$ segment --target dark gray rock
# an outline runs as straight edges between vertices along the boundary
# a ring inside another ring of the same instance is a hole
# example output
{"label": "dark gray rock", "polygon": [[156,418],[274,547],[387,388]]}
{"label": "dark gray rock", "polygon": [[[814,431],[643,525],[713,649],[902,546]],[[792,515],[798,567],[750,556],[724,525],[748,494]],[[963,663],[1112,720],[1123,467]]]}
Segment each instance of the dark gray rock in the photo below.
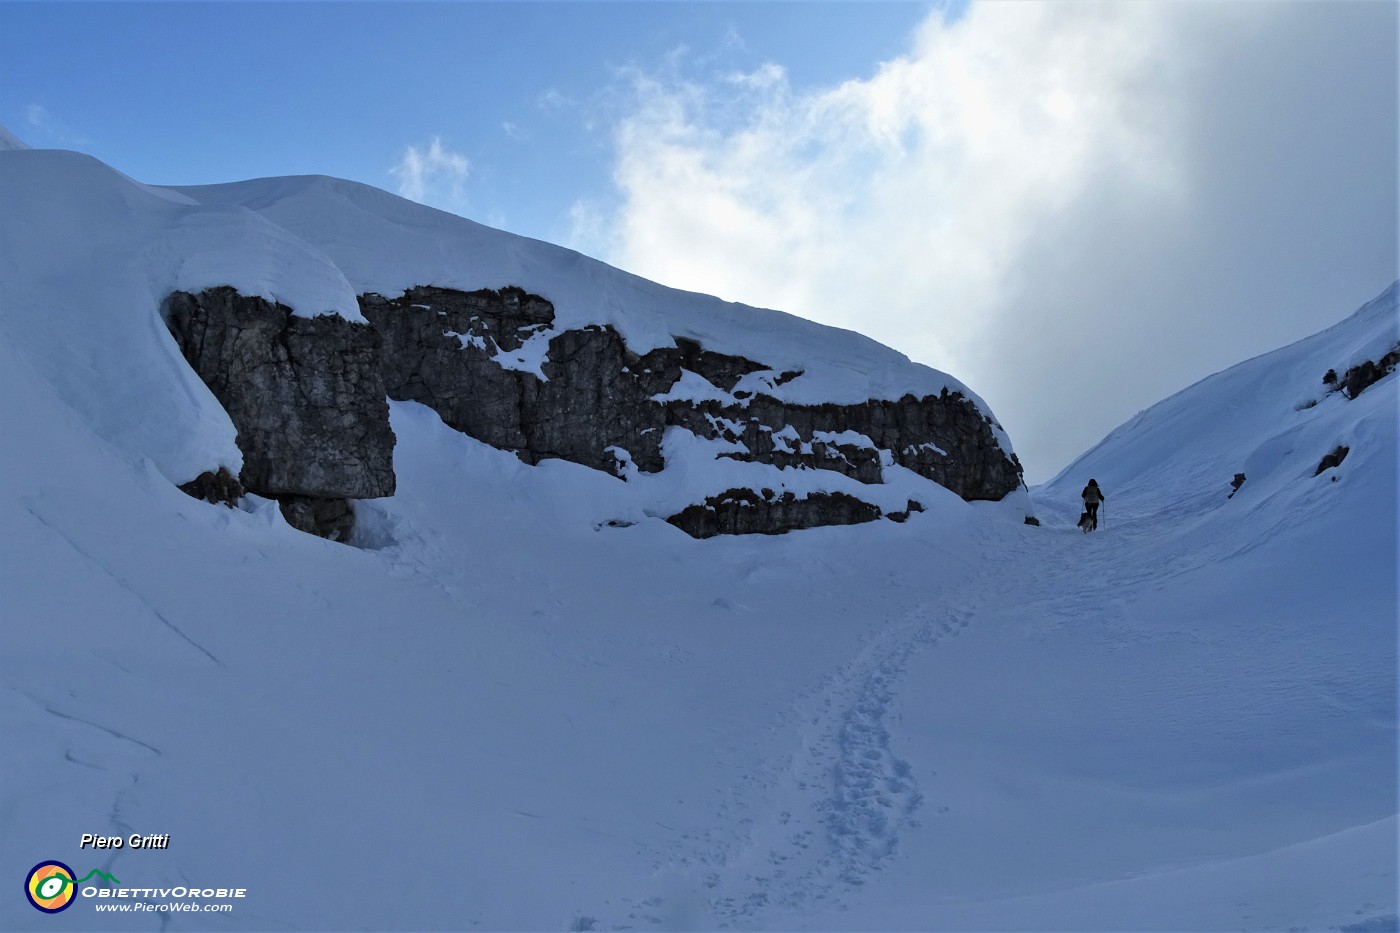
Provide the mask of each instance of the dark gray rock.
{"label": "dark gray rock", "polygon": [[883,483],[881,453],[874,447],[816,438],[816,432],[838,433],[846,429],[831,427],[840,422],[839,414],[851,406],[829,406],[829,411],[819,411],[814,415],[810,406],[787,405],[765,394],[751,395],[746,404],[725,406],[713,399],[697,403],[676,401],[666,403],[666,424],[686,428],[699,436],[743,444],[745,450],[726,453],[721,456],[744,461],[767,463],[782,468],[822,469],[840,473],[868,484]]}
{"label": "dark gray rock", "polygon": [[[725,456],[788,468],[829,470],[867,484],[883,483],[885,464],[902,465],[970,499],[999,499],[1020,485],[1020,464],[997,444],[993,423],[959,393],[850,404],[792,405],[769,393],[802,372],[776,372],[760,361],[709,350],[690,338],[637,355],[610,325],[557,332],[552,303],[515,287],[467,292],[421,285],[396,298],[363,294],[359,304],[371,326],[354,324],[338,317],[298,318],[287,307],[224,288],[168,296],[162,311],[182,353],[224,406],[235,424],[245,460],[241,487],[278,500],[289,524],[337,540],[348,540],[354,520],[350,500],[393,494],[392,444],[384,396],[427,404],[450,426],[532,463],[558,457],[618,475],[663,470],[662,437],[673,426],[743,446]],[[695,534],[769,532],[878,519],[878,507],[843,493],[775,496],[771,491],[733,490],[685,510],[671,520]],[[734,403],[656,400],[674,387],[686,370],[735,395]],[[224,496],[217,483],[208,479],[191,494]],[[734,391],[750,373],[765,391]],[[912,502],[895,520],[921,508]]]}
{"label": "dark gray rock", "polygon": [[353,532],[354,514],[350,501],[344,498],[308,497],[287,495],[277,499],[281,513],[288,524],[299,530],[334,541],[348,542]]}
{"label": "dark gray rock", "polygon": [[845,493],[812,493],[800,499],[790,492],[767,496],[749,489],[735,488],[706,499],[703,504],[692,505],[666,520],[697,539],[723,534],[780,534],[788,531],[819,526],[857,524],[876,520],[881,517],[881,509]]}
{"label": "dark gray rock", "polygon": [[1231,482],[1231,492],[1226,498],[1230,500],[1237,491],[1243,486],[1247,478],[1245,474],[1241,473],[1236,473]]}
{"label": "dark gray rock", "polygon": [[554,456],[615,473],[621,470],[619,457],[607,448],[623,449],[642,471],[659,471],[662,411],[649,397],[662,377],[644,378],[640,370],[628,370],[639,361],[612,327],[561,332],[550,339],[543,381],[535,373],[500,365],[501,352],[517,351],[534,332],[553,323],[554,311],[550,302],[511,288],[467,293],[423,286],[393,300],[371,294],[360,297],[362,311],[384,337],[384,383],[391,398],[421,402],[434,410],[450,426],[495,447],[513,451],[530,464]]}
{"label": "dark gray rock", "polygon": [[1315,471],[1315,476],[1319,475],[1327,470],[1340,466],[1349,453],[1349,447],[1340,445],[1332,451],[1324,456],[1319,463]]}
{"label": "dark gray rock", "polygon": [[361,310],[384,336],[384,379],[391,398],[421,402],[436,411],[448,425],[496,447],[513,451],[529,464],[557,457],[621,475],[628,460],[644,473],[662,470],[661,440],[667,423],[667,409],[651,397],[671,389],[686,367],[730,388],[745,374],[764,367],[751,361],[706,350],[693,340],[638,356],[613,327],[596,325],[552,334],[541,370],[544,379],[509,362],[509,354],[554,320],[553,306],[545,299],[513,288],[467,292],[423,286],[392,300],[372,293],[360,297]]}
{"label": "dark gray rock", "polygon": [[905,523],[913,513],[925,511],[924,506],[920,503],[914,500],[907,500],[906,509],[893,512],[886,513],[885,517],[897,523]]}
{"label": "dark gray rock", "polygon": [[395,439],[389,425],[380,354],[381,341],[373,327],[336,316],[298,317],[286,306],[219,286],[196,294],[175,291],[163,302],[163,316],[183,355],[227,411],[238,433],[237,442],[245,460],[239,479],[245,489],[268,497],[337,500],[391,496],[395,488],[392,455]]}
{"label": "dark gray rock", "polygon": [[[391,398],[418,401],[434,409],[448,425],[494,446],[516,452],[527,463],[558,457],[621,475],[628,460],[643,473],[664,469],[661,442],[666,426],[680,426],[706,438],[723,438],[746,447],[727,456],[785,467],[831,470],[869,484],[883,482],[883,460],[904,466],[970,499],[1000,499],[1020,484],[1020,463],[998,446],[992,424],[971,401],[956,393],[839,405],[792,405],[764,392],[736,394],[739,404],[653,400],[673,387],[686,369],[731,392],[744,375],[770,371],[765,363],[708,350],[694,340],[678,338],[675,347],[635,354],[612,326],[594,326],[551,334],[541,371],[546,378],[501,362],[533,335],[554,324],[552,304],[515,287],[467,293],[423,285],[392,299],[370,293],[360,297],[362,311],[383,335],[385,384]],[[869,443],[821,437],[849,431],[865,436]],[[802,374],[791,370],[767,379],[774,388]]]}
{"label": "dark gray rock", "polygon": [[1348,398],[1354,399],[1371,386],[1395,370],[1396,366],[1400,364],[1400,345],[1376,361],[1368,360],[1348,369],[1341,378],[1342,389]]}
{"label": "dark gray rock", "polygon": [[387,394],[393,399],[417,401],[435,410],[449,426],[499,448],[517,450],[525,447],[523,383],[516,372],[504,368],[493,359],[501,350],[516,351],[535,329],[551,324],[555,312],[548,302],[526,298],[517,290],[462,292],[440,289],[415,288],[393,301],[371,293],[359,297],[360,309],[382,338],[382,373]]}
{"label": "dark gray rock", "polygon": [[183,492],[197,499],[214,504],[222,504],[230,508],[234,507],[238,501],[246,493],[238,478],[233,476],[227,467],[220,466],[217,471],[206,471],[191,481],[177,487]]}
{"label": "dark gray rock", "polygon": [[[1014,455],[1008,456],[997,443],[992,424],[964,395],[945,391],[940,395],[920,398],[909,394],[897,400],[872,400],[856,404],[793,405],[764,394],[756,395],[743,406],[722,406],[712,401],[695,405],[670,402],[668,423],[681,425],[702,436],[739,440],[749,451],[728,456],[778,465],[832,470],[867,483],[883,482],[880,451],[887,451],[891,461],[954,491],[967,500],[998,500],[1021,484],[1021,466]],[[869,439],[871,447],[817,440],[816,434],[842,434],[848,430]],[[721,420],[741,423],[741,434],[715,425]],[[790,428],[798,437],[787,442],[778,438]]]}
{"label": "dark gray rock", "polygon": [[[674,360],[678,369],[685,369],[696,373],[725,392],[732,392],[743,375],[768,369],[765,365],[737,356],[722,354],[704,349],[698,341],[676,337],[676,352],[660,351],[667,360]],[[776,386],[800,373],[785,373],[774,380]]]}
{"label": "dark gray rock", "polygon": [[524,427],[528,442],[523,454],[528,462],[557,457],[621,475],[623,462],[610,448],[623,451],[641,472],[656,472],[664,467],[661,446],[664,429],[664,409],[650,398],[662,378],[651,365],[629,351],[620,335],[611,327],[596,326],[559,333],[549,341],[549,358],[542,366],[546,382],[528,377]]}

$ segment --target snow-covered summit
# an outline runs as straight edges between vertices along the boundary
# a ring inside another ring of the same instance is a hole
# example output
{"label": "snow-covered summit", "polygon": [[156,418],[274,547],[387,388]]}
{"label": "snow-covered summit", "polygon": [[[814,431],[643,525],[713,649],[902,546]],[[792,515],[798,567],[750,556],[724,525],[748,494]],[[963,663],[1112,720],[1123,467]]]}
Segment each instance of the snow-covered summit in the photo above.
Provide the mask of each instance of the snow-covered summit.
{"label": "snow-covered summit", "polygon": [[[418,285],[465,291],[517,286],[549,299],[554,321],[531,343],[542,351],[551,335],[602,324],[614,328],[635,355],[692,340],[707,351],[758,360],[774,376],[759,383],[766,394],[790,405],[849,404],[958,393],[984,417],[1002,454],[1011,456],[1011,445],[983,402],[960,382],[856,333],[658,285],[560,247],[498,231],[364,185],[322,176],[270,178],[223,185],[171,188],[143,184],[84,154],[53,150],[12,149],[0,153],[0,292],[6,336],[103,435],[136,456],[150,457],[172,481],[183,482],[219,464],[237,470],[242,461],[227,414],[172,350],[157,311],[167,294],[228,285],[243,294],[282,303],[300,316],[334,315],[363,322],[357,299],[369,292],[393,298]],[[713,397],[714,388],[687,377],[667,397],[695,388],[697,399]]]}
{"label": "snow-covered summit", "polygon": [[819,324],[783,312],[752,307],[660,285],[559,246],[501,231],[358,183],[322,176],[299,176],[175,189],[208,205],[235,205],[252,210],[321,250],[339,266],[357,293],[373,292],[392,297],[420,284],[468,291],[514,284],[547,297],[554,305],[560,330],[599,324],[613,325],[636,353],[673,345],[676,337],[696,340],[712,351],[765,360],[777,370],[802,370],[803,376],[773,391],[778,398],[795,403],[850,402],[957,391],[988,408],[961,382],[859,334]]}
{"label": "snow-covered summit", "polygon": [[0,123],[0,151],[23,150],[32,148],[16,136],[6,127]]}

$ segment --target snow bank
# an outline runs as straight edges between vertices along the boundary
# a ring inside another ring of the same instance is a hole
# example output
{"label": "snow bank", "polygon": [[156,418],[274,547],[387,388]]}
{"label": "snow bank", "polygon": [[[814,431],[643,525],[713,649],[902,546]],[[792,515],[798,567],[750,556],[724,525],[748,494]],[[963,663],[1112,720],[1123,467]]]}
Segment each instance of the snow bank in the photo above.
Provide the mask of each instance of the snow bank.
{"label": "snow bank", "polygon": [[176,191],[140,184],[88,156],[64,151],[11,149],[0,153],[0,325],[7,341],[21,350],[67,402],[84,415],[97,432],[135,454],[149,457],[175,483],[222,464],[236,470],[241,461],[226,414],[179,356],[159,317],[159,303],[171,291],[224,285],[287,304],[299,315],[336,314],[362,322],[353,289],[327,256],[253,212],[232,206],[207,207]]}

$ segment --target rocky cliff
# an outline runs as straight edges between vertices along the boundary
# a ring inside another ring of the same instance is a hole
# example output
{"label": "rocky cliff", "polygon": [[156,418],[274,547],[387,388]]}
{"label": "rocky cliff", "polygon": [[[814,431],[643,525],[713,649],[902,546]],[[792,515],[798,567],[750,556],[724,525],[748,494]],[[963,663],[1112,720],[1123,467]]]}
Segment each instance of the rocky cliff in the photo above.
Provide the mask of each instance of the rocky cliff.
{"label": "rocky cliff", "polygon": [[237,443],[244,460],[239,480],[244,489],[279,501],[283,514],[292,526],[336,540],[348,539],[353,521],[349,500],[392,495],[396,486],[392,463],[394,436],[389,425],[382,372],[381,340],[373,327],[336,316],[299,317],[288,307],[221,286],[197,293],[173,292],[164,303],[162,314],[182,354],[224,407],[237,430]]}
{"label": "rocky cliff", "polygon": [[[796,371],[776,372],[763,361],[710,351],[694,340],[676,339],[675,346],[634,353],[611,325],[554,332],[554,308],[547,299],[513,288],[467,292],[419,286],[394,299],[371,293],[360,296],[361,311],[384,337],[384,381],[391,398],[418,401],[434,409],[448,425],[533,463],[554,456],[624,476],[629,468],[654,473],[666,468],[661,445],[668,427],[683,428],[702,438],[727,440],[735,448],[723,455],[776,467],[833,471],[867,484],[881,484],[886,465],[903,466],[971,500],[998,500],[1020,484],[1020,464],[998,444],[991,420],[958,392],[851,404],[797,405],[768,393],[802,374]],[[810,496],[799,500],[729,494],[695,505],[711,513],[704,521],[672,515],[673,523],[695,534],[744,533],[866,521],[881,516],[876,507],[850,508],[849,496]]]}
{"label": "rocky cliff", "polygon": [[[287,519],[299,528],[344,539],[351,523],[348,500],[393,493],[392,446],[384,397],[424,403],[453,428],[533,464],[548,458],[566,459],[625,479],[634,472],[658,473],[667,467],[663,444],[670,428],[726,443],[721,456],[787,470],[828,471],[875,487],[891,466],[902,466],[971,500],[998,500],[1020,485],[1020,464],[1000,446],[991,419],[960,393],[869,400],[856,404],[795,404],[781,399],[778,389],[803,373],[775,370],[763,361],[712,351],[694,340],[676,338],[674,345],[635,353],[612,325],[559,329],[550,301],[515,287],[467,292],[421,285],[393,298],[371,293],[358,298],[367,326],[336,317],[298,318],[288,308],[222,288],[171,295],[165,304],[166,319],[184,355],[234,420],[245,462],[240,481],[248,490],[279,499]],[[692,535],[764,533],[876,520],[882,509],[848,492],[814,491],[801,496],[766,488],[695,491],[693,504],[665,518]],[[891,515],[902,521],[919,503]]]}

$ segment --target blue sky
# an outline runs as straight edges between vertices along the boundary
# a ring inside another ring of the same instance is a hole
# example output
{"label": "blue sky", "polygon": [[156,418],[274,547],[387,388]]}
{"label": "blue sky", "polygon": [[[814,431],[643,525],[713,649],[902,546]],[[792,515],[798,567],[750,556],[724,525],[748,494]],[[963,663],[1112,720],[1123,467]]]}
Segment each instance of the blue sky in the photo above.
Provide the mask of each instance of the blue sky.
{"label": "blue sky", "polygon": [[580,197],[605,196],[610,176],[608,123],[623,100],[627,69],[682,65],[701,74],[750,69],[766,61],[783,61],[797,86],[819,86],[870,73],[877,62],[903,52],[910,32],[931,7],[920,3],[477,3],[198,3],[6,4],[0,8],[0,85],[4,90],[0,121],[31,145],[81,149],[152,183],[195,184],[271,175],[330,174],[393,189],[399,181],[391,172],[410,145],[427,149],[434,138],[469,162],[468,179],[453,207],[517,232],[558,241],[566,236],[570,207]]}
{"label": "blue sky", "polygon": [[1397,278],[1397,44],[1400,4],[1378,2],[974,1],[968,5],[882,2],[770,3],[0,4],[0,121],[30,145],[85,150],[142,181],[180,185],[312,172],[363,181],[501,228],[571,246],[654,280],[859,331],[962,379],[993,406],[1035,481],[1044,480],[1135,412],[1218,370],[1312,333],[1348,314]]}

